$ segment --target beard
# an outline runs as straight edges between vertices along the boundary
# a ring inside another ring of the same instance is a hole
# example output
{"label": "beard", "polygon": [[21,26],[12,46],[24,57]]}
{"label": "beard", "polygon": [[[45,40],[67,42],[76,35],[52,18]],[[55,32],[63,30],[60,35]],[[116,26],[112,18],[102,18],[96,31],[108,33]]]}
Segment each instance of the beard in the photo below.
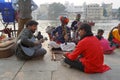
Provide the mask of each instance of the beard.
{"label": "beard", "polygon": [[32,33],[35,33],[35,30],[32,30]]}

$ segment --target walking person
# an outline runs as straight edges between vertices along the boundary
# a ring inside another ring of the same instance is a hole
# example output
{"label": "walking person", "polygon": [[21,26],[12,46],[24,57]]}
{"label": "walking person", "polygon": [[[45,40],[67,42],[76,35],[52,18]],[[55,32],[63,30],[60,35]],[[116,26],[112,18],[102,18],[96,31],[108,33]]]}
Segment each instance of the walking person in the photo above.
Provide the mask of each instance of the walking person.
{"label": "walking person", "polygon": [[77,28],[78,30],[78,25],[79,25],[83,22],[80,22],[81,15],[79,14],[77,14],[75,20],[72,22],[71,27],[71,37],[72,41],[76,43],[76,45],[79,39],[78,34]]}
{"label": "walking person", "polygon": [[18,28],[17,37],[22,30],[23,29],[26,22],[32,19],[32,14],[31,16],[32,12],[32,11],[36,10],[38,7],[33,0],[13,0],[12,3],[12,5],[15,10],[18,14]]}

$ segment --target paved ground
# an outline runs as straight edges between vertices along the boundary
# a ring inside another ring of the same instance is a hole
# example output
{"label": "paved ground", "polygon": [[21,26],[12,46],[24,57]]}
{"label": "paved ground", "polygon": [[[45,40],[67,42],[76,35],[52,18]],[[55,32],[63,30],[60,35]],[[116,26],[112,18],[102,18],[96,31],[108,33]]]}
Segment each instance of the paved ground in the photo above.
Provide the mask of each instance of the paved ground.
{"label": "paved ground", "polygon": [[[61,65],[59,61],[51,61],[51,57],[49,49],[47,49],[48,51],[44,58],[45,59],[41,59],[26,61],[21,61],[19,60],[14,56],[8,58],[2,59],[0,59],[0,80],[120,80],[120,49],[116,49],[114,52],[114,54],[109,55],[105,55],[105,63],[109,65],[112,69],[104,73],[88,74],[82,72],[74,69],[65,67]],[[46,48],[47,48],[46,44],[44,42],[43,46]]]}

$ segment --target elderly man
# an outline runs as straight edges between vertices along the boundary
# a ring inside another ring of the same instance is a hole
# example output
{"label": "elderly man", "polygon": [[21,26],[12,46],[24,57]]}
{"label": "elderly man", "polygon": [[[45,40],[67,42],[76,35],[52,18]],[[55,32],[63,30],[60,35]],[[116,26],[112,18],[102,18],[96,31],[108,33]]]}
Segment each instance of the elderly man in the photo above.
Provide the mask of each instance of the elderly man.
{"label": "elderly man", "polygon": [[56,48],[61,49],[64,51],[70,51],[74,49],[75,48],[75,44],[76,43],[70,42],[71,37],[70,34],[70,29],[67,25],[69,21],[70,20],[66,17],[62,16],[60,17],[61,25],[57,27],[52,31],[52,35],[53,41],[50,41],[49,45],[51,47],[49,48],[58,49]]}

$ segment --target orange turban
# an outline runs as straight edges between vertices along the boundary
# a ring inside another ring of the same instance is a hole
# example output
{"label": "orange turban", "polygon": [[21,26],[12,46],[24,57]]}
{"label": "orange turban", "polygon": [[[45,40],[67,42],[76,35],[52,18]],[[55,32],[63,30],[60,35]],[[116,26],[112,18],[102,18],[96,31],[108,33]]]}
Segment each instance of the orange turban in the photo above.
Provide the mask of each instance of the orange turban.
{"label": "orange turban", "polygon": [[65,24],[68,24],[69,20],[67,17],[61,16],[60,17],[60,21]]}

